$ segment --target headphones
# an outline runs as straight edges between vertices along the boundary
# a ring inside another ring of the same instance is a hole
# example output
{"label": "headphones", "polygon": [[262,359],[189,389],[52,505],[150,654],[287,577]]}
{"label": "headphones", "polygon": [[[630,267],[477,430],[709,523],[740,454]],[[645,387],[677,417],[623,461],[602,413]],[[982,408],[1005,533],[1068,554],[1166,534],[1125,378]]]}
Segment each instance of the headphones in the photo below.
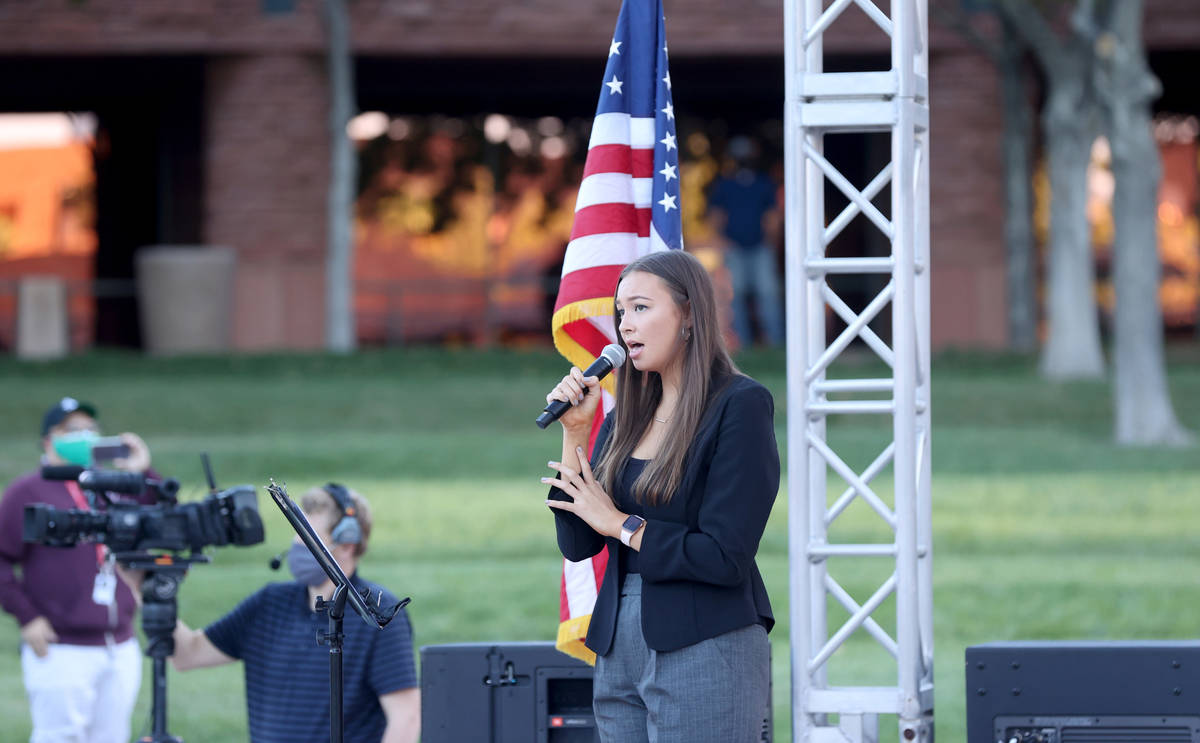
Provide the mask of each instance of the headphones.
{"label": "headphones", "polygon": [[323,489],[337,503],[342,516],[333,529],[331,534],[332,540],[335,544],[361,544],[363,535],[361,525],[357,518],[357,510],[349,491],[341,484],[331,482],[324,485]]}

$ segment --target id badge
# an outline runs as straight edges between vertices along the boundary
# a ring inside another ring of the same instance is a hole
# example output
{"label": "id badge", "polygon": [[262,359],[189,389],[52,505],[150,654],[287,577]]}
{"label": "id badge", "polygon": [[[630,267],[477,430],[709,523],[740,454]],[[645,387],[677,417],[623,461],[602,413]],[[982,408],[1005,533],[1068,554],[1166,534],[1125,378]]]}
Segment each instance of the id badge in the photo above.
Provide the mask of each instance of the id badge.
{"label": "id badge", "polygon": [[92,596],[94,603],[103,606],[109,606],[113,604],[115,600],[116,583],[117,579],[113,573],[105,571],[97,574],[95,578]]}

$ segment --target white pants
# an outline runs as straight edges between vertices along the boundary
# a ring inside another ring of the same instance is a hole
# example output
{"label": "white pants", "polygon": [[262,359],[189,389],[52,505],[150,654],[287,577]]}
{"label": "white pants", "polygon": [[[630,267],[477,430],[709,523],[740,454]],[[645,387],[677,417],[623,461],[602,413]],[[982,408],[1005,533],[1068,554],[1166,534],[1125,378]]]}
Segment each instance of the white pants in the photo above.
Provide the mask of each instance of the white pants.
{"label": "white pants", "polygon": [[46,657],[39,659],[28,645],[22,646],[22,663],[24,682],[30,704],[33,727],[30,743],[129,743],[132,711],[138,694],[142,670],[142,656],[135,637],[112,647],[51,644]]}

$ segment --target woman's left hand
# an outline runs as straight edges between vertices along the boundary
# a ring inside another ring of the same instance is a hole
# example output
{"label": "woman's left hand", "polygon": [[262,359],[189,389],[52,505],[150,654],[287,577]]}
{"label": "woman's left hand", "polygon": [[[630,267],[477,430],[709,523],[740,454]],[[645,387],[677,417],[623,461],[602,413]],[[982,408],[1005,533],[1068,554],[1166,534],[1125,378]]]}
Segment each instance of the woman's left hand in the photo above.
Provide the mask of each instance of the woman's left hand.
{"label": "woman's left hand", "polygon": [[578,516],[601,536],[618,537],[625,517],[615,506],[611,498],[595,480],[589,464],[582,449],[577,449],[582,472],[577,472],[558,462],[549,462],[547,465],[559,472],[559,478],[543,477],[541,481],[557,487],[574,500],[572,501],[547,500],[545,504],[553,508],[571,512]]}

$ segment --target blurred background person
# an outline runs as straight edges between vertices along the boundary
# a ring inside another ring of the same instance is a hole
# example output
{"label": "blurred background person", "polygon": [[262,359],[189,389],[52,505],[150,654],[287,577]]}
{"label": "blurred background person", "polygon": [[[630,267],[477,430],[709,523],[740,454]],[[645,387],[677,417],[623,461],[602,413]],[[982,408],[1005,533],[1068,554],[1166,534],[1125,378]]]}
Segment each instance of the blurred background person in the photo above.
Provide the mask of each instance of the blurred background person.
{"label": "blurred background person", "polygon": [[709,209],[714,228],[726,241],[724,260],[729,272],[733,290],[733,314],[734,330],[742,347],[753,346],[755,339],[750,314],[748,297],[754,297],[755,318],[768,346],[781,346],[784,340],[780,273],[774,247],[780,223],[776,186],[758,162],[760,149],[755,141],[745,136],[731,138],[726,152],[733,168],[713,181],[709,196]]}
{"label": "blurred background person", "polygon": [[[104,510],[106,501],[82,490],[77,482],[46,480],[38,469],[13,480],[0,499],[0,604],[20,625],[23,680],[29,700],[33,726],[31,743],[125,743],[130,740],[130,721],[141,678],[141,654],[132,627],[137,604],[129,586],[117,578],[111,554],[101,544],[83,543],[70,547],[57,547],[25,542],[22,535],[25,505],[44,504],[60,509]],[[45,411],[41,428],[41,464],[91,466],[99,428],[95,406],[66,396]],[[138,435],[123,432],[119,437],[126,451],[113,460],[99,463],[127,471],[148,473],[151,460],[149,449]],[[156,497],[148,491],[136,500],[151,504]],[[120,500],[123,496],[108,493],[107,497]]]}

